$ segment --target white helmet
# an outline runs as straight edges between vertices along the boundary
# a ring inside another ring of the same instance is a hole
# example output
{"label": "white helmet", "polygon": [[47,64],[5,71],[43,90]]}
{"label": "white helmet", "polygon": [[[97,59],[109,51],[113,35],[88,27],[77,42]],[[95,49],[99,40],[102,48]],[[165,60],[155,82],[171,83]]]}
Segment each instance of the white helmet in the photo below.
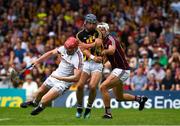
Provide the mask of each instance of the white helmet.
{"label": "white helmet", "polygon": [[108,23],[102,22],[98,24],[97,27],[98,28],[105,28],[106,31],[109,31],[109,25],[107,24]]}

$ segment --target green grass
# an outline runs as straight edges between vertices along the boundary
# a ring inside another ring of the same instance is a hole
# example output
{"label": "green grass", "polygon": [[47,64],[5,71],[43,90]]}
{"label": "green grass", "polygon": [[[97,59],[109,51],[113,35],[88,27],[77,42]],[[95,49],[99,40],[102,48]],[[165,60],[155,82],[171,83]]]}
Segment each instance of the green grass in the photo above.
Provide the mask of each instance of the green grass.
{"label": "green grass", "polygon": [[43,112],[36,116],[31,116],[30,113],[32,109],[32,108],[25,109],[15,108],[0,108],[0,125],[180,125],[180,110],[170,109],[159,110],[155,109],[147,109],[141,112],[137,110],[133,109],[113,109],[112,111],[113,115],[113,119],[111,120],[105,120],[100,117],[103,115],[104,111],[103,109],[93,109],[92,111],[91,118],[87,119],[82,119],[84,118],[78,119],[74,117],[76,110],[75,108],[69,108],[71,109],[65,108],[46,108]]}

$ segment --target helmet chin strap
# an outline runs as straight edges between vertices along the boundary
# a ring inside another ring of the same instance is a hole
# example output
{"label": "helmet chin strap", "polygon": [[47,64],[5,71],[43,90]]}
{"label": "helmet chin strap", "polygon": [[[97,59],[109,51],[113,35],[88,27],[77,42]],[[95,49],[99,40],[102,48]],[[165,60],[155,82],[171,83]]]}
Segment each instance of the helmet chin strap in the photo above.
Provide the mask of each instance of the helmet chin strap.
{"label": "helmet chin strap", "polygon": [[104,37],[105,38],[106,38],[111,34],[109,33],[111,32],[107,31]]}

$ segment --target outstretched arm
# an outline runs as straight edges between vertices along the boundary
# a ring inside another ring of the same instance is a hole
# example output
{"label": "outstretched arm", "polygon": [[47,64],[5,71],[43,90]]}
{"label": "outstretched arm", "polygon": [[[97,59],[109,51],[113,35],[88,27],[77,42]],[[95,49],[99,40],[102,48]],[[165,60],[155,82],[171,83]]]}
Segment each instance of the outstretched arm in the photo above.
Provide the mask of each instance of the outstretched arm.
{"label": "outstretched arm", "polygon": [[40,57],[36,60],[32,62],[32,64],[36,65],[41,62],[47,59],[53,55],[58,54],[58,49],[57,48],[50,51],[47,52]]}

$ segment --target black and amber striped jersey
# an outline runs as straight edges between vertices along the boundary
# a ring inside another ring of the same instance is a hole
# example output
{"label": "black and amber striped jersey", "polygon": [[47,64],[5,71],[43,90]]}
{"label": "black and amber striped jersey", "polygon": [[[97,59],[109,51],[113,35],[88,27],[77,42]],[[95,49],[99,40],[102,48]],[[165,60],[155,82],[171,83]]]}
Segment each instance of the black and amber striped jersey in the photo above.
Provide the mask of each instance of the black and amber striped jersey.
{"label": "black and amber striped jersey", "polygon": [[[97,38],[101,38],[102,40],[102,33],[98,30],[96,29],[92,31],[88,31],[84,29],[80,31],[79,31],[76,36],[76,38],[80,41],[84,43],[90,44],[94,42],[95,42],[96,37]],[[90,53],[95,56],[100,56],[103,49],[103,46],[99,47],[95,46],[95,47],[89,49]],[[85,55],[84,57],[84,60],[89,60],[88,57],[87,59]]]}

